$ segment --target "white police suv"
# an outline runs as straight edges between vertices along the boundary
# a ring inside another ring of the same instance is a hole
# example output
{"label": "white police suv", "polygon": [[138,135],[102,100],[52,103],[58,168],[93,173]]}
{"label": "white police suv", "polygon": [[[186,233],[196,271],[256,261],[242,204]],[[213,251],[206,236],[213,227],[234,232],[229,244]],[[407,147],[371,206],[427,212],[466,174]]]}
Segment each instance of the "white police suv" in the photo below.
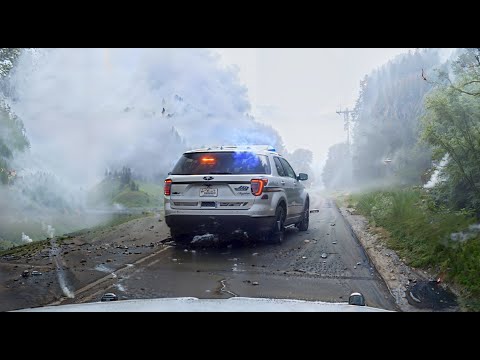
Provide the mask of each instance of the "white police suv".
{"label": "white police suv", "polygon": [[301,181],[308,180],[308,175],[301,173],[297,175],[289,162],[271,147],[262,145],[250,146],[222,146],[188,151],[183,154],[165,181],[164,188],[164,200],[165,220],[171,231],[172,238],[177,241],[191,239],[193,235],[206,233],[229,234],[240,231],[248,233],[249,238],[279,243],[283,240],[285,227],[294,225],[301,231],[307,231],[309,224],[309,195]]}

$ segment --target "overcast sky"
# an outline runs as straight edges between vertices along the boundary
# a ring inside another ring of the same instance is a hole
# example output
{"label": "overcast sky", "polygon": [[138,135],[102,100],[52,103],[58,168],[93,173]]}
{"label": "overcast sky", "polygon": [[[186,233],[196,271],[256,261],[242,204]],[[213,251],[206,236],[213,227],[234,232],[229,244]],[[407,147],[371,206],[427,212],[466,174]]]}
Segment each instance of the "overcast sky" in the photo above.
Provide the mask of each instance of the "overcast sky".
{"label": "overcast sky", "polygon": [[259,121],[273,125],[280,133],[289,151],[302,147],[311,149],[314,153],[316,163],[321,164],[325,159],[329,146],[345,140],[342,118],[334,112],[340,108],[353,107],[358,96],[360,80],[369,73],[397,55],[410,49],[403,48],[354,48],[284,49],[218,48],[213,50],[219,53],[224,65],[238,65],[240,80],[247,86],[252,107],[252,113]]}

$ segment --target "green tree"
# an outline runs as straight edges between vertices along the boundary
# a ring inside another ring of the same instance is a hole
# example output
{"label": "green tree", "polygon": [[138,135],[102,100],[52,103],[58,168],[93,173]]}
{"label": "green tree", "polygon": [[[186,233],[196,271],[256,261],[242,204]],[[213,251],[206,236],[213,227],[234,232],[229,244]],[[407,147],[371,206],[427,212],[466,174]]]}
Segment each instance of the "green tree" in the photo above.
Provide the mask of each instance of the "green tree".
{"label": "green tree", "polygon": [[1,79],[7,76],[16,63],[16,61],[21,52],[21,48],[0,48],[0,79]]}
{"label": "green tree", "polygon": [[442,170],[445,180],[436,191],[452,205],[458,208],[475,208],[480,214],[480,74],[480,49],[467,49],[447,68],[439,71],[438,81],[434,81],[435,87],[425,102],[426,111],[422,119],[423,129],[422,138],[434,148],[434,155],[438,160],[448,154],[448,163]]}
{"label": "green tree", "polygon": [[[24,151],[29,145],[28,141],[25,134],[25,129],[22,122],[11,110],[2,97],[0,97],[0,183],[6,184],[9,180],[10,168],[10,163],[14,156],[15,152],[20,151]],[[15,65],[21,49],[15,48],[0,48],[0,90],[4,91],[7,78],[10,72]]]}

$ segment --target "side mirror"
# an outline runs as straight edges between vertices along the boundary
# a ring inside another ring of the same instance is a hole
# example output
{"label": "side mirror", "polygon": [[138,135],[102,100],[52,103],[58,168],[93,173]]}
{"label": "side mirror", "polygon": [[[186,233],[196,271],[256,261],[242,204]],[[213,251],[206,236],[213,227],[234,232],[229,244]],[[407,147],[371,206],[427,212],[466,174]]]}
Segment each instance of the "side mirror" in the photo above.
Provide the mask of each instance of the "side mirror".
{"label": "side mirror", "polygon": [[305,181],[308,180],[308,175],[304,173],[299,173],[297,177],[297,180],[301,181]]}
{"label": "side mirror", "polygon": [[349,305],[364,306],[365,306],[365,300],[364,296],[361,293],[355,292],[351,294],[349,298]]}

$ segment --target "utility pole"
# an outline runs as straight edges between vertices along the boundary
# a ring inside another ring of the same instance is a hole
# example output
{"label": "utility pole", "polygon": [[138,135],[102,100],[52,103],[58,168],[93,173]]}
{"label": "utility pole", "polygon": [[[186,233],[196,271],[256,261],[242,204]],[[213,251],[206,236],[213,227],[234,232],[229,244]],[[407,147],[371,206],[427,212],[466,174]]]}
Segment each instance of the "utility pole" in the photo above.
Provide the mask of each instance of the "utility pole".
{"label": "utility pole", "polygon": [[349,150],[350,148],[350,114],[354,112],[352,111],[347,108],[344,110],[339,110],[335,112],[340,115],[344,114],[343,115],[344,119],[344,129],[347,133],[347,143]]}

